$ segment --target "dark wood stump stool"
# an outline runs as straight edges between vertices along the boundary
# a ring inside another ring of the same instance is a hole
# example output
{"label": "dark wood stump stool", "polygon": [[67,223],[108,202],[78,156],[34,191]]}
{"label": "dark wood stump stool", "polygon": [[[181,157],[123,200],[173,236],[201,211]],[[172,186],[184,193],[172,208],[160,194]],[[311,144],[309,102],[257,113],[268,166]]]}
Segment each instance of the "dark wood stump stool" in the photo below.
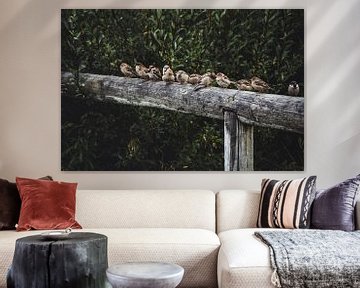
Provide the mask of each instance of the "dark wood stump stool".
{"label": "dark wood stump stool", "polygon": [[48,240],[40,235],[19,238],[16,242],[13,262],[8,274],[7,283],[7,288],[98,288],[105,287],[106,283],[106,270],[108,266],[107,253],[107,236],[95,233],[79,232],[72,232],[66,239],[58,240]]}

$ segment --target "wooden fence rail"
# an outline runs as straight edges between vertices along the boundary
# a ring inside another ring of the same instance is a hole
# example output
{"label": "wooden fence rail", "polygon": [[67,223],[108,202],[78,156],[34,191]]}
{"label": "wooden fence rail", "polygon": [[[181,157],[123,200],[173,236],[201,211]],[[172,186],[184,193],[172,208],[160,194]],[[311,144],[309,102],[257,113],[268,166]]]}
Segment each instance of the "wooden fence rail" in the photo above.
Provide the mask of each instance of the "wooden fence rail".
{"label": "wooden fence rail", "polygon": [[[123,104],[153,107],[224,120],[224,171],[250,171],[254,170],[253,161],[253,125],[278,129],[304,134],[304,99],[300,97],[293,97],[281,95],[265,94],[214,87],[206,88],[194,91],[194,86],[174,83],[147,81],[142,79],[82,73],[79,77],[80,82],[89,96],[102,101],[112,101]],[[75,82],[74,75],[65,71],[62,75],[62,85],[69,85]]]}

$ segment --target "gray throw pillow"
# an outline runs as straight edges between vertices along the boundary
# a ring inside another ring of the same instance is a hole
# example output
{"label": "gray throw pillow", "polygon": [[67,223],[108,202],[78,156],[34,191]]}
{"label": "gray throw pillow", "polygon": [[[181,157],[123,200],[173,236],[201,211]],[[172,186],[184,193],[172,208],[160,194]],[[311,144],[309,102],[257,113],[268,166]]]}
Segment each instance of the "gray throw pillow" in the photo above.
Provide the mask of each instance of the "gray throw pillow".
{"label": "gray throw pillow", "polygon": [[360,173],[358,176],[344,181],[327,189],[317,191],[312,207],[311,224],[311,228],[318,229],[353,231],[355,228],[355,206],[360,184]]}

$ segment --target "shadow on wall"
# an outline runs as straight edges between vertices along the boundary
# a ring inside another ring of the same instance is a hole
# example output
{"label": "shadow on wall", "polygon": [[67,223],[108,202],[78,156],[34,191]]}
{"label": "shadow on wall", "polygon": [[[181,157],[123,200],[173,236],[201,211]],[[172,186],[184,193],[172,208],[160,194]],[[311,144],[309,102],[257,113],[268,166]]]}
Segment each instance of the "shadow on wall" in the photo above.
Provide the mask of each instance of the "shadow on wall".
{"label": "shadow on wall", "polygon": [[[311,45],[312,49],[308,54],[307,68],[311,75],[311,80],[308,76],[308,89],[313,93],[307,97],[312,104],[311,113],[324,113],[325,118],[337,117],[333,124],[334,130],[338,133],[332,133],[327,140],[336,146],[358,136],[360,132],[360,125],[350,125],[353,123],[360,123],[360,97],[354,103],[353,92],[358,90],[358,83],[357,76],[360,72],[360,55],[358,52],[360,49],[360,32],[358,22],[358,16],[360,13],[360,1],[349,1],[346,6],[337,1],[333,1],[328,3],[317,2],[315,10],[309,15],[307,23],[307,46]],[[353,31],[348,31],[352,27]],[[327,107],[331,102],[331,107]],[[323,9],[325,4],[326,9]]]}
{"label": "shadow on wall", "polygon": [[[59,7],[65,7],[71,1],[67,0],[64,0],[61,2],[61,6],[55,4],[51,1],[23,1],[25,3],[11,19],[4,26],[0,28],[0,34],[5,33],[2,31],[13,31],[18,29],[22,29],[20,35],[24,33],[23,28],[26,27],[29,31],[26,32],[37,33],[29,35],[35,35],[40,32],[47,28],[47,24],[51,22],[55,16],[60,19],[60,12]],[[20,26],[16,24],[21,19],[23,25]],[[14,6],[19,5],[17,2]],[[6,5],[12,5],[11,3]],[[59,25],[60,28],[60,22]]]}
{"label": "shadow on wall", "polygon": [[[340,87],[340,83],[352,76],[359,61],[360,31],[358,31],[358,38],[355,33],[350,35],[349,27],[358,28],[358,16],[360,13],[360,1],[350,1],[345,5],[340,6],[334,5],[342,2],[333,1],[324,3],[316,9],[316,13],[312,13],[310,21],[306,21],[307,25],[307,44],[315,48],[307,52],[307,63],[311,66],[321,67],[324,72],[316,74],[316,81],[308,81],[310,89],[316,97],[316,109],[326,101],[326,97],[330,97],[336,87]],[[347,55],[334,61],[326,61],[325,57],[329,57],[330,50],[332,57],[336,58],[336,55]],[[331,72],[331,78],[329,78],[327,72]],[[319,85],[319,83],[326,83],[326,85]],[[354,48],[348,52],[349,47]],[[322,9],[325,4],[326,9]],[[326,26],[326,30],[321,28]]]}

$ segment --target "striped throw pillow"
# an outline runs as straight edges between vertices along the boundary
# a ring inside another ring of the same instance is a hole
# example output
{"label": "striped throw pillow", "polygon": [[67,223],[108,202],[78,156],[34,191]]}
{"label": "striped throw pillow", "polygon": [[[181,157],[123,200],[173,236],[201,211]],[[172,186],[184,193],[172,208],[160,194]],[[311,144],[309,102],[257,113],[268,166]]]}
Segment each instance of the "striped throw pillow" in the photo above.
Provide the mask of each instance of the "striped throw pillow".
{"label": "striped throw pillow", "polygon": [[286,180],[282,181],[267,179],[263,179],[261,186],[261,195],[257,223],[257,227],[270,228],[287,228],[291,229],[296,228],[308,228],[310,224],[310,207],[315,195],[315,190],[316,176],[311,176],[302,179]]}

